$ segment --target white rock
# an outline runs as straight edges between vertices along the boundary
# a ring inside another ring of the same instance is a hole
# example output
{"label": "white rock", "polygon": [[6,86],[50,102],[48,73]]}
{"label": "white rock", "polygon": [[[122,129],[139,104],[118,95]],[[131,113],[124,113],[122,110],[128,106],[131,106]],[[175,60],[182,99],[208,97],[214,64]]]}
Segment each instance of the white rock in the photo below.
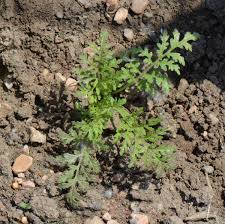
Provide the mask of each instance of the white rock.
{"label": "white rock", "polygon": [[124,37],[129,41],[131,41],[134,37],[134,33],[132,29],[127,28],[125,29],[124,30]]}
{"label": "white rock", "polygon": [[112,219],[110,214],[108,212],[104,214],[102,218],[103,218],[104,221],[110,221]]}
{"label": "white rock", "polygon": [[208,132],[206,131],[203,132],[203,136],[205,139],[208,135]]}
{"label": "white rock", "polygon": [[39,143],[43,144],[46,143],[46,135],[43,134],[39,131],[32,127],[30,127],[30,141],[33,143]]}
{"label": "white rock", "polygon": [[149,0],[132,0],[131,10],[135,13],[138,14],[142,14],[147,7],[149,3]]}
{"label": "white rock", "polygon": [[22,224],[28,224],[28,220],[26,216],[23,216],[21,219]]}
{"label": "white rock", "polygon": [[28,145],[24,145],[22,149],[23,152],[27,154],[29,154],[30,150]]}
{"label": "white rock", "polygon": [[6,87],[6,88],[10,90],[13,86],[13,83],[10,81],[5,81],[4,84]]}
{"label": "white rock", "polygon": [[23,173],[19,173],[16,175],[20,178],[25,178],[25,174]]}
{"label": "white rock", "polygon": [[210,174],[212,174],[214,171],[214,167],[207,165],[203,167],[204,172]]}
{"label": "white rock", "polygon": [[119,8],[116,13],[114,19],[115,22],[119,24],[122,24],[126,19],[128,15],[128,10],[125,8]]}

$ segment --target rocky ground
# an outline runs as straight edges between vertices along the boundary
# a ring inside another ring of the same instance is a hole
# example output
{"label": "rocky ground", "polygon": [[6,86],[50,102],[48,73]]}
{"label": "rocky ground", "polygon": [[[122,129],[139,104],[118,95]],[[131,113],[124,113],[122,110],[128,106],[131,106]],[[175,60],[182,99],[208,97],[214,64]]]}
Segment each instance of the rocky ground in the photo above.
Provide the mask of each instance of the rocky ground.
{"label": "rocky ground", "polygon": [[[6,224],[27,223],[40,224],[44,223],[67,224],[75,223],[98,224],[104,223],[113,224],[123,224],[127,223],[138,224],[181,224],[185,223],[190,224],[225,224],[225,150],[224,146],[225,128],[225,6],[224,0],[171,0],[145,0],[141,1],[129,0],[112,1],[98,0],[38,0],[1,0],[0,5],[0,148],[0,223]],[[145,45],[150,47],[154,46],[161,28],[177,29],[181,32],[191,31],[200,33],[201,37],[194,45],[194,52],[186,55],[187,65],[178,80],[172,77],[173,89],[167,97],[159,94],[148,102],[150,112],[163,118],[164,124],[170,131],[167,141],[177,147],[175,170],[159,179],[152,173],[127,173],[122,169],[108,171],[102,176],[103,181],[88,191],[79,210],[72,210],[65,204],[64,193],[58,188],[57,181],[61,171],[55,166],[55,156],[65,149],[58,137],[61,130],[66,130],[71,116],[72,94],[77,85],[73,73],[74,67],[79,66],[79,55],[91,41],[95,40],[103,28],[110,33],[110,41],[116,52],[135,46]]]}

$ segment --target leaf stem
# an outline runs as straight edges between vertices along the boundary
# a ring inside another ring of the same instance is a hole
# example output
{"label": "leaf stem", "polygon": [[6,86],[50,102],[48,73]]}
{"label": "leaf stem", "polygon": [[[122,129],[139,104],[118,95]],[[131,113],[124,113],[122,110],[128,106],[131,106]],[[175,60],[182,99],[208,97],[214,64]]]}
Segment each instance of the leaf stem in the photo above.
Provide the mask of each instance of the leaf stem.
{"label": "leaf stem", "polygon": [[84,149],[80,150],[82,151],[81,155],[79,157],[79,161],[77,166],[76,173],[74,179],[74,183],[71,188],[73,189],[71,190],[75,190],[76,189],[77,177],[78,177],[82,162],[83,162],[83,159]]}

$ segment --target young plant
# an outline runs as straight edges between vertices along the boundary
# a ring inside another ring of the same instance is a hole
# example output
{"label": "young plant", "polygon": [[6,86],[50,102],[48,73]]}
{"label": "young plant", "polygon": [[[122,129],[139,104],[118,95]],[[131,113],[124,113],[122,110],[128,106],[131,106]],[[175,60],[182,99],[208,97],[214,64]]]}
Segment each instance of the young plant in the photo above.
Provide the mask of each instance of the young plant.
{"label": "young plant", "polygon": [[[192,50],[191,41],[195,41],[197,36],[187,32],[182,39],[179,32],[175,30],[170,38],[167,32],[163,33],[158,44],[156,52],[150,52],[148,48],[142,49],[133,49],[119,58],[115,56],[107,40],[108,36],[106,32],[101,33],[99,40],[90,46],[92,53],[91,55],[85,54],[81,56],[82,67],[75,72],[79,78],[79,90],[76,94],[81,101],[76,103],[76,108],[80,114],[80,120],[74,122],[72,127],[67,134],[63,135],[64,143],[69,144],[73,147],[73,153],[66,153],[60,157],[60,162],[68,168],[61,177],[59,181],[62,189],[69,189],[68,200],[71,204],[76,204],[81,196],[87,190],[89,183],[93,181],[96,174],[100,172],[100,166],[95,154],[105,151],[109,151],[116,147],[119,155],[128,158],[130,167],[137,167],[149,169],[154,169],[157,171],[167,170],[172,165],[170,160],[175,149],[170,146],[162,145],[161,141],[166,132],[160,125],[160,119],[146,117],[143,108],[138,108],[128,109],[128,105],[126,97],[132,87],[137,91],[143,91],[153,95],[156,89],[158,89],[168,92],[170,88],[167,73],[170,71],[180,74],[180,68],[185,65],[184,57],[176,50],[183,49],[190,51]],[[109,120],[113,127],[111,131],[106,132],[109,128]]]}

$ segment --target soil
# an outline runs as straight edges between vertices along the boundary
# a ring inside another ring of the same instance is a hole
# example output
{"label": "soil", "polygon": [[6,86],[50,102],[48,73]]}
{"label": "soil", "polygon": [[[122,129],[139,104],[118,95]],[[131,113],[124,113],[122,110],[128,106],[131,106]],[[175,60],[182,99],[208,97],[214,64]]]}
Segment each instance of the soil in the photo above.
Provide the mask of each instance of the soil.
{"label": "soil", "polygon": [[[47,223],[78,224],[95,215],[101,217],[107,211],[121,224],[128,223],[133,209],[148,215],[151,224],[162,223],[180,224],[173,217],[178,217],[186,223],[191,224],[215,223],[220,224],[225,223],[225,150],[224,146],[225,126],[225,9],[224,0],[171,0],[149,0],[150,3],[144,14],[136,15],[130,11],[127,19],[122,25],[114,24],[113,19],[114,14],[107,13],[104,0],[38,0],[1,0],[0,6],[0,144],[0,223],[11,224],[20,223],[21,217],[26,216],[30,223],[38,224]],[[121,168],[106,172],[101,183],[94,185],[84,198],[83,207],[75,210],[68,207],[64,199],[65,194],[58,187],[57,180],[61,171],[56,167],[55,156],[67,149],[61,143],[59,136],[60,130],[67,130],[73,104],[71,91],[60,86],[61,73],[66,78],[73,76],[73,69],[79,65],[79,55],[88,44],[97,39],[101,30],[107,30],[110,35],[110,41],[117,52],[135,46],[154,46],[161,28],[171,30],[176,28],[183,33],[190,31],[199,33],[201,37],[194,45],[193,53],[186,54],[187,64],[180,77],[172,80],[174,87],[168,96],[159,94],[149,103],[153,105],[150,112],[163,118],[164,124],[170,131],[167,142],[177,146],[175,170],[157,179],[153,173],[133,173],[132,178]],[[14,159],[29,148],[29,155],[35,159],[30,170],[25,173],[25,178],[34,182],[36,187],[13,190],[11,186],[14,176],[11,169]],[[37,129],[47,136],[47,142],[43,144],[30,142],[30,127]],[[185,218],[207,210],[210,218],[213,214],[213,218],[189,221]],[[131,41],[124,40],[123,33],[124,28],[132,28],[136,37]],[[130,0],[121,0],[119,4],[129,9]],[[22,202],[30,204],[32,208],[27,210],[18,206]],[[208,168],[207,175],[204,170]]]}

